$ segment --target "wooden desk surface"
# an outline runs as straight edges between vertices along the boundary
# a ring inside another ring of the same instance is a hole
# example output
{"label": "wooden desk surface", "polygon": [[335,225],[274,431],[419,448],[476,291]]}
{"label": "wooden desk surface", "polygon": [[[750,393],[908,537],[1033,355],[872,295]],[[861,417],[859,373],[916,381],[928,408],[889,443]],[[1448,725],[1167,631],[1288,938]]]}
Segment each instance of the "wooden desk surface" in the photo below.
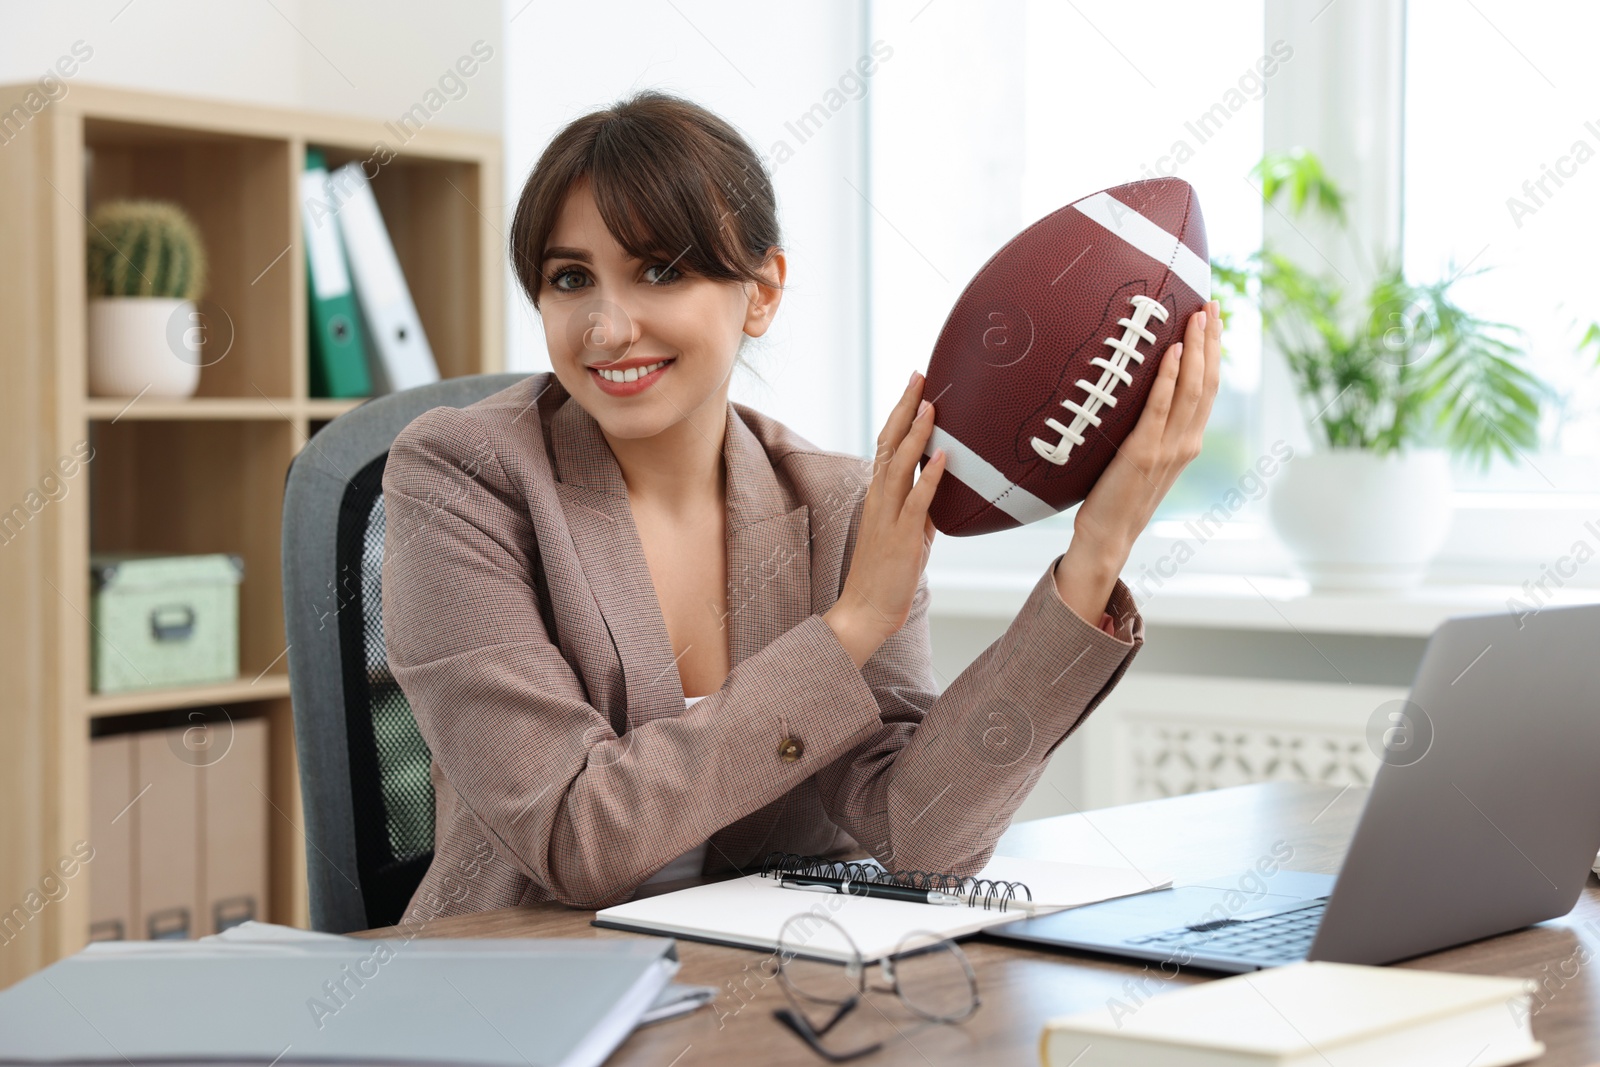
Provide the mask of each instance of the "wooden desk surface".
{"label": "wooden desk surface", "polygon": [[[1365,790],[1270,782],[1015,824],[1001,841],[1006,854],[1165,870],[1180,881],[1242,871],[1282,841],[1294,848],[1286,868],[1328,873],[1337,870],[1365,798]],[[977,973],[982,1006],[965,1024],[927,1028],[861,1061],[870,1064],[1038,1064],[1039,1035],[1046,1018],[1105,1005],[1114,996],[1129,1004],[1131,982],[1143,974],[1143,997],[1210,977],[1184,973],[1168,979],[1157,969],[1011,945],[978,937],[962,944]],[[759,966],[771,954],[680,940],[680,981],[718,987],[717,1001],[686,1016],[641,1028],[620,1047],[607,1064],[689,1067],[699,1064],[824,1064],[771,1014],[787,1003],[777,981]],[[1600,1062],[1600,986],[1586,964],[1600,952],[1600,887],[1592,875],[1575,910],[1562,918],[1397,965],[1422,969],[1533,977],[1543,984],[1534,1001],[1533,1033],[1548,1046],[1539,1067],[1577,1067]],[[357,936],[502,937],[636,937],[588,925],[593,915],[554,904],[439,919],[414,928],[367,931]]]}

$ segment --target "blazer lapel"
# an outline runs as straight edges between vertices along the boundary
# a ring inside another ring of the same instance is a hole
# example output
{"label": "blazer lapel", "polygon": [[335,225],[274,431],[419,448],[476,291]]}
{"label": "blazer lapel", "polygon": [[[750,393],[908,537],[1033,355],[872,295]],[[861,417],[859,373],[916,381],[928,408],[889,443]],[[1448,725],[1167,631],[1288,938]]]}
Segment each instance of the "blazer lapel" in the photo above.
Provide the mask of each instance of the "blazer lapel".
{"label": "blazer lapel", "polygon": [[[790,499],[779,482],[762,443],[730,404],[724,450],[727,473],[727,551],[728,571],[726,617],[731,665],[737,666],[812,613],[810,512],[806,504],[790,507]],[[709,838],[705,872],[720,872],[731,869],[743,874],[767,852],[766,846],[787,805],[787,794],[716,832]],[[767,726],[775,742],[782,734],[779,721]]]}
{"label": "blazer lapel", "polygon": [[[579,560],[612,639],[621,678],[620,688],[601,679],[589,680],[592,696],[605,700],[607,713],[619,733],[655,718],[680,714],[685,710],[682,683],[628,501],[626,483],[596,420],[571,398],[553,416],[550,426],[558,494]],[[726,621],[731,665],[736,666],[811,613],[810,517],[806,505],[791,507],[761,443],[729,403],[723,453],[726,467],[728,572]]]}
{"label": "blazer lapel", "polygon": [[729,404],[724,454],[727,468],[727,593],[726,616],[731,664],[735,667],[811,614],[811,572],[809,508],[803,504],[792,507],[758,438]]}
{"label": "blazer lapel", "polygon": [[584,575],[611,636],[620,683],[590,687],[595,698],[604,693],[605,711],[619,736],[642,721],[683,710],[683,695],[670,644],[628,502],[626,484],[596,421],[574,400],[568,399],[551,420],[551,441],[558,482],[557,491]]}

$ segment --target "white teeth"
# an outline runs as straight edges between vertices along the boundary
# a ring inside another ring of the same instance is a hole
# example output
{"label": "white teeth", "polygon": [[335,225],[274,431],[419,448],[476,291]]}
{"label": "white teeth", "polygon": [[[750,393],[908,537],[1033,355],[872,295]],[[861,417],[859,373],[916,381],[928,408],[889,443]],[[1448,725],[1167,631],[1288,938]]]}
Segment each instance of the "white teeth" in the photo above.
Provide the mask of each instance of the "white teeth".
{"label": "white teeth", "polygon": [[646,366],[632,368],[622,371],[600,368],[596,368],[599,374],[607,380],[620,383],[637,381],[640,377],[647,375],[664,366],[669,361],[660,361]]}

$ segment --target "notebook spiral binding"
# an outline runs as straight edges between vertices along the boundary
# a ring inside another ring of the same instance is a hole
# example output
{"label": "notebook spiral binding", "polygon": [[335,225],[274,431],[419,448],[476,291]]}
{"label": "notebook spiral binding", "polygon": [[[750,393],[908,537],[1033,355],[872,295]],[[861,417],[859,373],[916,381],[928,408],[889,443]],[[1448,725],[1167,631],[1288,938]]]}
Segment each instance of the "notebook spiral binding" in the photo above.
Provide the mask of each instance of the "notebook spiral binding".
{"label": "notebook spiral binding", "polygon": [[1012,900],[1021,898],[1029,902],[1033,900],[1030,888],[1021,882],[912,870],[888,870],[874,861],[848,861],[776,851],[767,856],[759,873],[763,877],[780,877],[784,875],[841,878],[856,882],[901,885],[917,889],[934,890],[965,897],[966,906],[1005,911]]}

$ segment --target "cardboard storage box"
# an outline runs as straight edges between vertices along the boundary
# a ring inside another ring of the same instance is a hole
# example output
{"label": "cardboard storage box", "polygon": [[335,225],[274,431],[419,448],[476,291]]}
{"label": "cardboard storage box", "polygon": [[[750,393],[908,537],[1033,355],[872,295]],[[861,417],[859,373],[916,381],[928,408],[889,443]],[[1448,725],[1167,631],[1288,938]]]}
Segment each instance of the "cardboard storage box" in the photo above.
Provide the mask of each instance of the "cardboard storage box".
{"label": "cardboard storage box", "polygon": [[241,557],[225,553],[176,556],[151,553],[98,553],[91,555],[92,585],[92,690],[99,693],[230,680],[238,676],[239,621],[238,586],[244,571]]}

